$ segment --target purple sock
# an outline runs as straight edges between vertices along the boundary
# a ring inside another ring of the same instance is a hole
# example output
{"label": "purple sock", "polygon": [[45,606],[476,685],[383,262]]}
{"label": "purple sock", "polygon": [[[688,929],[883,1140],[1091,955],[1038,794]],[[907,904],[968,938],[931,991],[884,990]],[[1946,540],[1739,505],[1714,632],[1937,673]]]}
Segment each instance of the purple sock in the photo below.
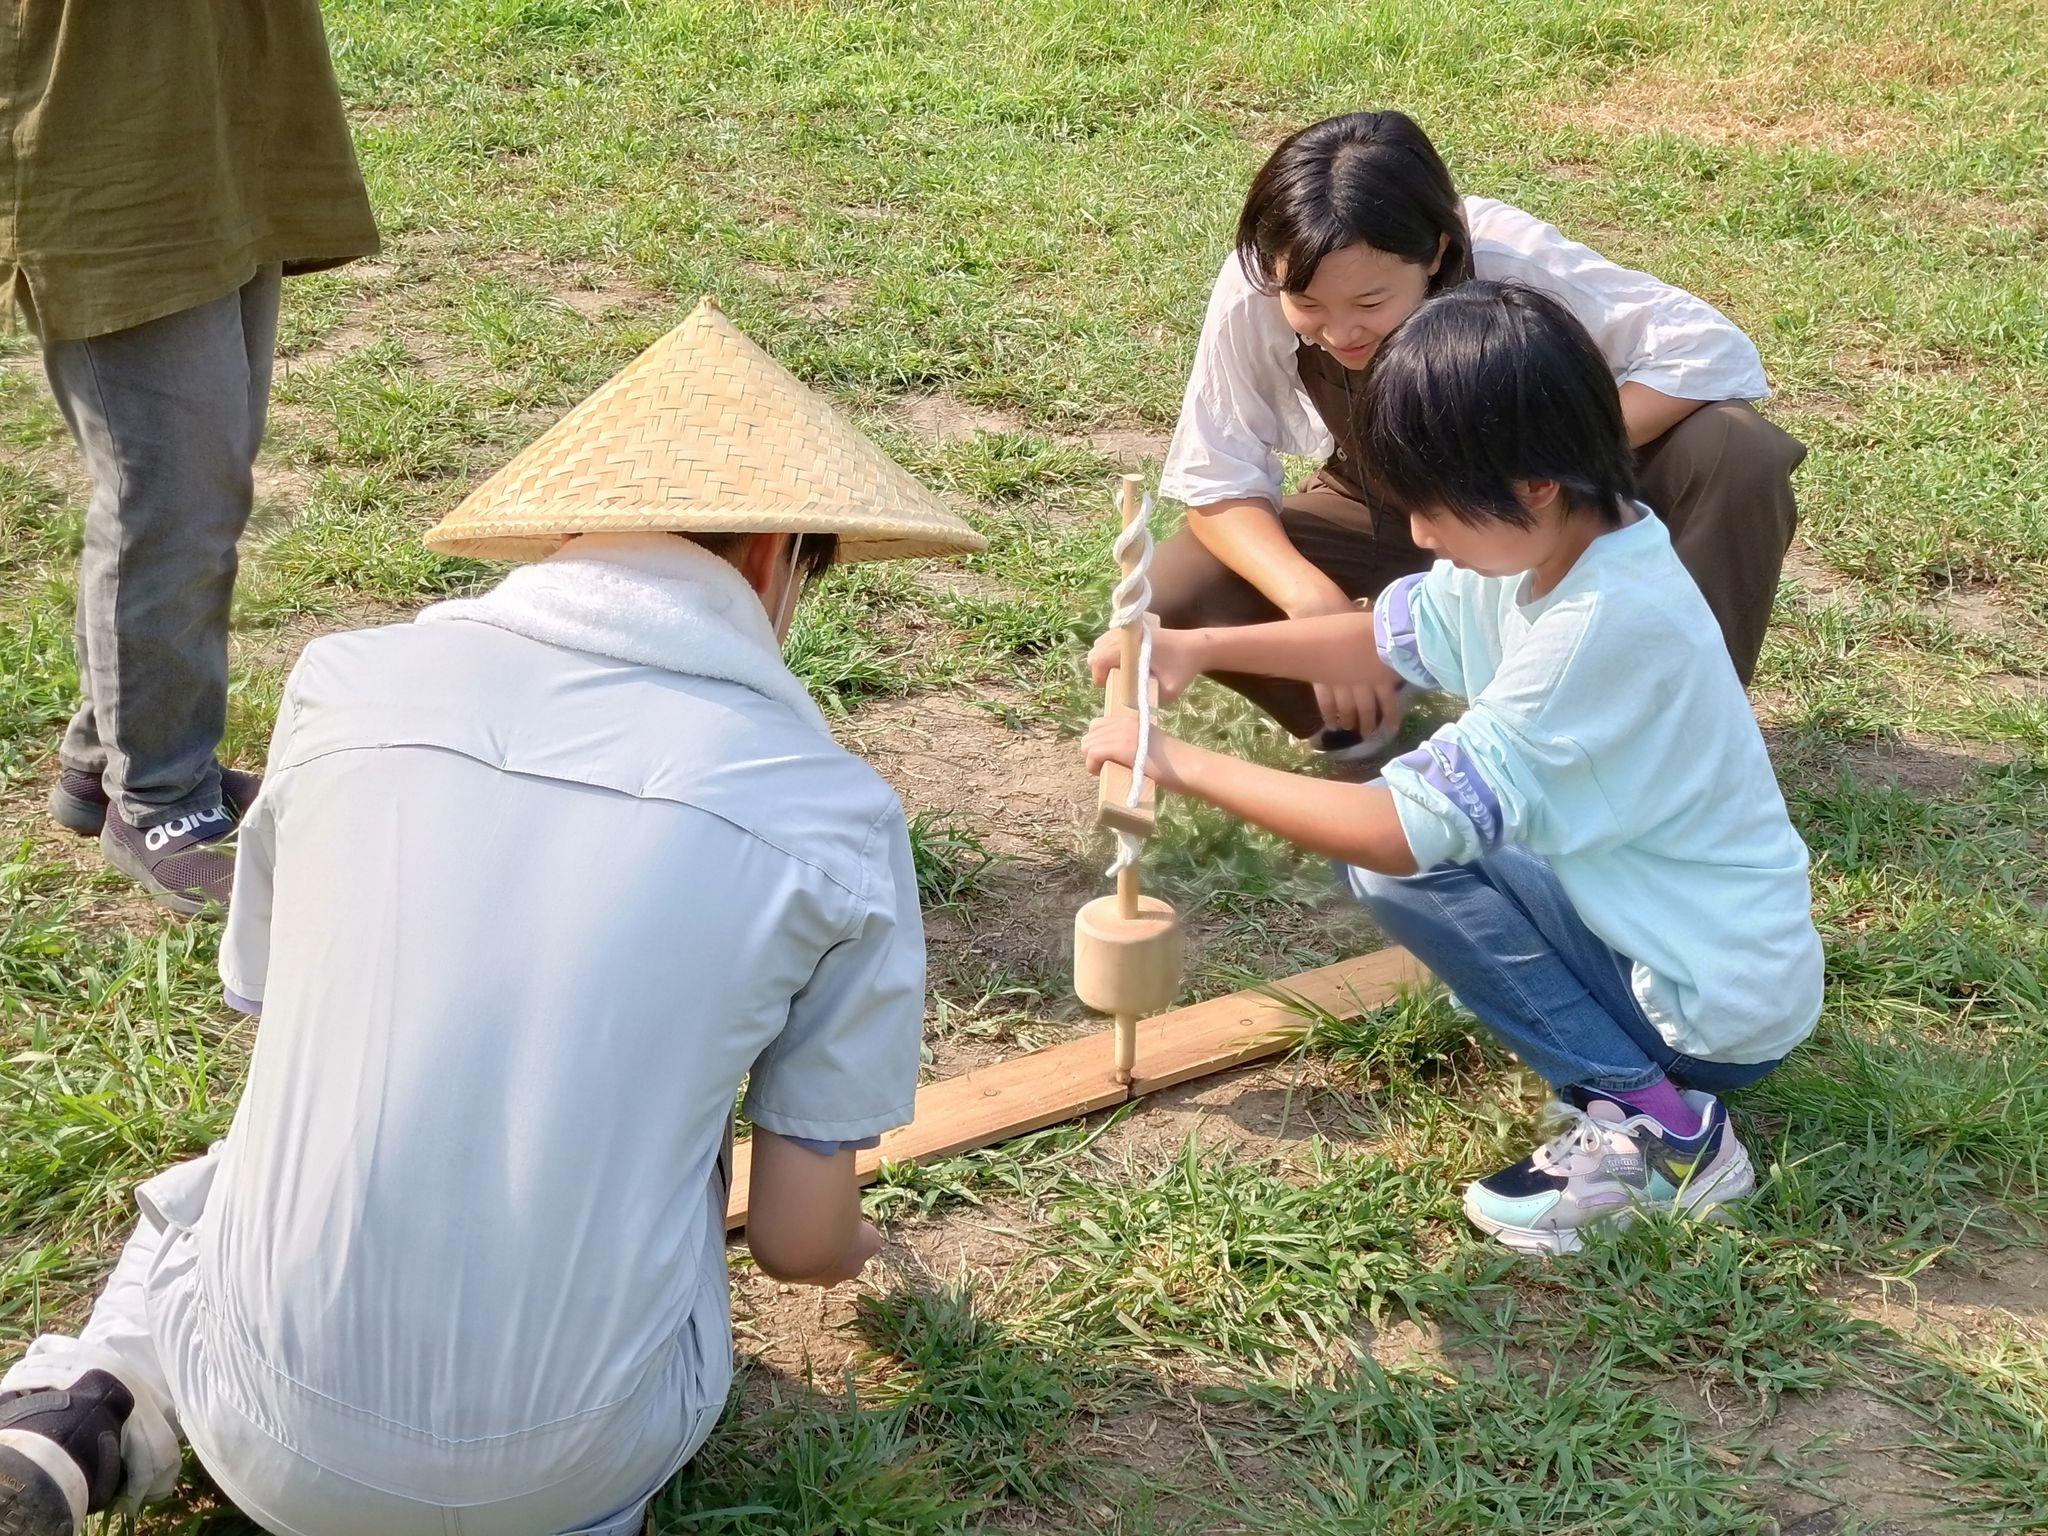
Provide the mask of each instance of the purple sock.
{"label": "purple sock", "polygon": [[1622,1092],[1601,1091],[1607,1096],[1655,1119],[1667,1130],[1680,1137],[1689,1137],[1697,1134],[1702,1126],[1701,1116],[1683,1097],[1678,1089],[1668,1078],[1660,1077],[1656,1082],[1643,1088]]}

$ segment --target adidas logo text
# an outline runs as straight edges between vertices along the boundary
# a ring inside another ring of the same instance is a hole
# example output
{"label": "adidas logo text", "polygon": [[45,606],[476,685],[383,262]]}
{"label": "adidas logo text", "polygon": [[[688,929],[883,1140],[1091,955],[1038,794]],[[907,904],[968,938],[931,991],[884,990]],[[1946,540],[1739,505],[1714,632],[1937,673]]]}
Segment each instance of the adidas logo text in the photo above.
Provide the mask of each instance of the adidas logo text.
{"label": "adidas logo text", "polygon": [[148,829],[143,838],[150,852],[160,852],[173,840],[229,820],[228,813],[221,807],[209,811],[178,818]]}

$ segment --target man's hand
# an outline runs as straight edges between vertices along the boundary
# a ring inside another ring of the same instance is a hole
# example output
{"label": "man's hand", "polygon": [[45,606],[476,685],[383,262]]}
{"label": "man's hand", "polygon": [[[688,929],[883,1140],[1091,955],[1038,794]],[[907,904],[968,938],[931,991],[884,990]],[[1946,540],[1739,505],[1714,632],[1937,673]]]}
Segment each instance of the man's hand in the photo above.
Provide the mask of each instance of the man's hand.
{"label": "man's hand", "polygon": [[882,1243],[879,1231],[873,1223],[862,1218],[857,1225],[852,1242],[838,1265],[812,1278],[810,1283],[829,1288],[857,1277],[869,1261],[879,1253]]}
{"label": "man's hand", "polygon": [[[1148,615],[1146,621],[1152,632],[1151,676],[1157,685],[1161,704],[1175,703],[1202,671],[1199,659],[1201,630],[1167,630],[1160,628],[1156,618]],[[1097,686],[1106,685],[1111,670],[1122,665],[1122,630],[1112,630],[1101,636],[1092,648],[1089,659],[1091,674]]]}
{"label": "man's hand", "polygon": [[784,1283],[830,1286],[855,1277],[880,1248],[879,1232],[861,1217],[855,1152],[844,1147],[824,1156],[757,1126],[754,1131],[747,1242],[761,1271]]}
{"label": "man's hand", "polygon": [[[1105,764],[1112,762],[1128,767],[1132,766],[1137,750],[1138,720],[1134,713],[1124,713],[1095,720],[1083,739],[1083,749],[1090,774],[1099,774]],[[1163,791],[1187,793],[1186,766],[1202,752],[1155,728],[1149,733],[1146,769],[1146,777]]]}

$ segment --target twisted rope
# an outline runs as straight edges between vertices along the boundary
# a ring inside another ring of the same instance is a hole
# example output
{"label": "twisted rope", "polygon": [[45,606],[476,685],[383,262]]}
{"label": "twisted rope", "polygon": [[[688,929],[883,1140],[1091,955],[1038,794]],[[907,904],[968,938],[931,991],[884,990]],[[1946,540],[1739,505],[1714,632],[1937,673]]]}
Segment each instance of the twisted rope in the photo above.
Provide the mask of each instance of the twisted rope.
{"label": "twisted rope", "polygon": [[[1155,548],[1150,527],[1155,497],[1147,490],[1139,517],[1121,530],[1111,549],[1120,565],[1134,547],[1139,551],[1135,563],[1113,588],[1110,627],[1115,630],[1136,623],[1140,635],[1135,683],[1135,706],[1138,718],[1138,737],[1131,767],[1131,786],[1126,805],[1134,808],[1140,804],[1143,794],[1151,728],[1150,677],[1153,642],[1152,628],[1146,621],[1153,597],[1149,574]],[[1143,848],[1143,839],[1120,828],[1115,830],[1118,846],[1117,857],[1106,873],[1113,878],[1136,863]]]}

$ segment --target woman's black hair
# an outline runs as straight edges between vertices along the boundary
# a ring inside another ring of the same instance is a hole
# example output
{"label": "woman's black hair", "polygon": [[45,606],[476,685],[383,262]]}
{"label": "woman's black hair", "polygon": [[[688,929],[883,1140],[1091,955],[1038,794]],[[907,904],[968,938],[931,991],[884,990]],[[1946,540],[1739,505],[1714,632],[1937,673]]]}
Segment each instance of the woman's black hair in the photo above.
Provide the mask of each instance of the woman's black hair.
{"label": "woman's black hair", "polygon": [[1421,266],[1442,258],[1429,282],[1432,294],[1453,287],[1471,276],[1470,240],[1457,190],[1445,165],[1421,127],[1400,111],[1354,113],[1317,122],[1294,133],[1273,152],[1252,181],[1237,227],[1236,247],[1247,277],[1262,292],[1304,293],[1324,257],[1360,242]]}
{"label": "woman's black hair", "polygon": [[1515,284],[1475,280],[1425,302],[1381,347],[1371,364],[1360,403],[1364,471],[1370,493],[1398,513],[1431,517],[1446,512],[1471,526],[1499,522],[1527,527],[1533,518],[1516,493],[1517,482],[1549,480],[1560,484],[1568,504],[1617,525],[1635,494],[1634,466],[1613,375],[1585,329],[1564,306],[1544,293]]}

